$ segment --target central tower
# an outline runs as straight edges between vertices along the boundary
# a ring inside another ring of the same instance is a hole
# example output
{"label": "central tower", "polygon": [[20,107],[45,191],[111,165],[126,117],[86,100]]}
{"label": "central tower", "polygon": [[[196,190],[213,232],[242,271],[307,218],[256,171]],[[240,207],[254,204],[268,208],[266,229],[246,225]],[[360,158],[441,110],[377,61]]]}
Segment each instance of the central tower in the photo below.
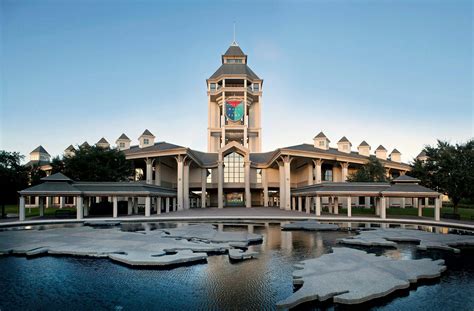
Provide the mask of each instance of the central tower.
{"label": "central tower", "polygon": [[258,77],[247,65],[247,57],[235,41],[234,41],[222,57],[222,65],[207,81],[208,107],[208,152],[216,152],[229,143],[234,141],[249,149],[250,152],[261,152],[261,101],[263,80]]}

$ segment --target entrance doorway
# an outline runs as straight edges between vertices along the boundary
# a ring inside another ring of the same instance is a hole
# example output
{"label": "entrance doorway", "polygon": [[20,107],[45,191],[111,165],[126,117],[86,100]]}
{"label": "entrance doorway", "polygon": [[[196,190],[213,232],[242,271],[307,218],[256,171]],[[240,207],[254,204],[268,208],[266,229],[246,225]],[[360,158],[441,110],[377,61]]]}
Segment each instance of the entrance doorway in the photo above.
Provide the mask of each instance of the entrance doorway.
{"label": "entrance doorway", "polygon": [[230,192],[232,193],[227,193],[225,197],[225,205],[231,207],[242,207],[245,205],[244,198],[244,194],[241,192]]}

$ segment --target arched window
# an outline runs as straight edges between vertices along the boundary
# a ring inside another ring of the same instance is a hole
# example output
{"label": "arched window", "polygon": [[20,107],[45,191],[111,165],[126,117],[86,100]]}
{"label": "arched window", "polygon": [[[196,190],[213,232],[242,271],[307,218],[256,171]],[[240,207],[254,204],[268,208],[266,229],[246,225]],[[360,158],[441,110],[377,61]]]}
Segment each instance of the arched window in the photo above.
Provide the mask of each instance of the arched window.
{"label": "arched window", "polygon": [[244,157],[236,152],[233,152],[224,157],[224,183],[244,183],[245,176],[244,165]]}

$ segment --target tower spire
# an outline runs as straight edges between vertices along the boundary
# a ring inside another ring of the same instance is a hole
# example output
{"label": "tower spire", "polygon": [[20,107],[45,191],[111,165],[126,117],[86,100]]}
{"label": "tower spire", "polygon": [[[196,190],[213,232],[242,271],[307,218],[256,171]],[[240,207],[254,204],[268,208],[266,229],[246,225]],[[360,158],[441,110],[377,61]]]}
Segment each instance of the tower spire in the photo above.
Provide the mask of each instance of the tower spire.
{"label": "tower spire", "polygon": [[233,25],[233,41],[231,45],[234,46],[238,46],[237,42],[236,41],[236,23],[234,20]]}

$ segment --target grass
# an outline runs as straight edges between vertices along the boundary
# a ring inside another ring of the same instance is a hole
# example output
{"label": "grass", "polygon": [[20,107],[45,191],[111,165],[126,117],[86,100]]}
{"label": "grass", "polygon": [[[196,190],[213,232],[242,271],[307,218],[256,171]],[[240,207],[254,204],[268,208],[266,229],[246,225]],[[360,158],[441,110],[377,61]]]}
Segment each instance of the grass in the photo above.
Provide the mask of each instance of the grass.
{"label": "grass", "polygon": [[[387,209],[387,215],[398,216],[418,216],[418,208],[398,208],[392,207]],[[472,221],[471,217],[474,216],[474,208],[458,208],[458,214],[460,214],[462,220],[467,220]],[[375,209],[373,208],[368,209],[362,208],[352,208],[352,215],[375,215]],[[423,208],[423,216],[433,218],[434,216],[434,208]],[[445,213],[454,213],[454,209],[451,207],[443,207],[441,210],[441,215]],[[340,209],[340,214],[347,214],[347,209]]]}
{"label": "grass", "polygon": [[[39,215],[39,208],[25,208],[25,215],[27,218],[30,217],[38,217]],[[5,205],[5,214],[17,214],[19,213],[19,209],[17,205]],[[55,215],[55,211],[59,209],[60,208],[54,207],[46,208],[45,206],[44,211],[44,215],[47,216],[53,216]],[[61,210],[67,210],[74,211],[75,213],[76,209],[75,208],[71,208],[67,207],[69,208],[64,208]],[[1,216],[1,205],[0,207],[0,218]]]}

